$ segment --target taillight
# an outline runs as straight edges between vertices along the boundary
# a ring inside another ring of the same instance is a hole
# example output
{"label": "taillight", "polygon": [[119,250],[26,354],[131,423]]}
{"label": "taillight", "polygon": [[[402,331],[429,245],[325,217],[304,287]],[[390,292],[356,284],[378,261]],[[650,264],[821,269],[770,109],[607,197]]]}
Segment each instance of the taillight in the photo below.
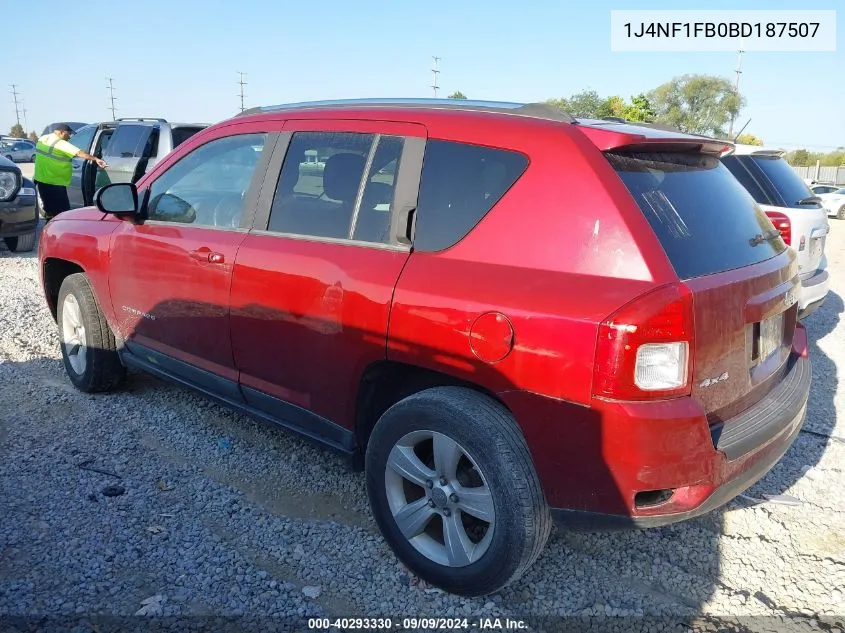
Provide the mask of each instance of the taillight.
{"label": "taillight", "polygon": [[600,325],[596,356],[593,392],[594,396],[622,400],[644,400],[683,396],[691,394],[690,381],[692,373],[693,328],[693,297],[688,288],[680,283],[662,287],[636,299],[613,314]]}
{"label": "taillight", "polygon": [[775,227],[780,233],[786,245],[791,245],[791,223],[789,218],[784,214],[780,212],[770,211],[766,211],[766,214],[769,218]]}

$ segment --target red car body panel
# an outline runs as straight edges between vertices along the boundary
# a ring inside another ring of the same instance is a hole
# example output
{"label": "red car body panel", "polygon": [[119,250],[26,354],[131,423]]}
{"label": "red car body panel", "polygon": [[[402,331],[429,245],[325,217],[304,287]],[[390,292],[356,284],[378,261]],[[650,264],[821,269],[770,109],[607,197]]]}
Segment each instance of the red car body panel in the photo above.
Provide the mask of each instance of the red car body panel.
{"label": "red car body panel", "polygon": [[[551,507],[642,520],[682,518],[700,510],[759,469],[771,467],[793,439],[804,408],[751,450],[732,458],[718,448],[718,429],[733,417],[759,405],[807,356],[806,335],[789,311],[780,348],[767,363],[748,364],[751,325],[782,311],[798,281],[794,257],[789,250],[761,263],[689,280],[679,280],[653,229],[602,151],[624,146],[698,149],[718,156],[723,144],[664,132],[618,131],[487,112],[438,109],[343,107],[328,118],[325,109],[246,115],[195,134],[138,182],[139,193],[188,152],[211,139],[233,133],[316,130],[373,132],[496,146],[521,152],[530,159],[528,169],[470,232],[454,246],[440,252],[422,252],[272,234],[257,227],[250,231],[226,231],[119,220],[89,209],[65,213],[46,227],[39,256],[75,262],[89,274],[110,324],[124,337],[240,385],[247,405],[263,408],[252,390],[309,411],[351,432],[355,431],[357,396],[363,374],[371,364],[386,360],[439,372],[475,385],[495,395],[513,413],[527,441],[547,499]],[[618,310],[654,288],[680,283],[691,291],[695,332],[688,394],[679,397],[632,402],[597,398],[593,390],[599,325]],[[637,493],[673,489],[669,502],[637,506]],[[209,250],[224,256],[222,266],[201,261]],[[273,188],[279,173],[272,173],[264,186]],[[709,382],[726,372],[733,380]]]}
{"label": "red car body panel", "polygon": [[246,238],[236,265],[232,282],[232,343],[242,385],[282,399],[351,429],[355,413],[356,396],[362,375],[371,363],[385,359],[386,336],[394,286],[408,257],[408,252],[309,241],[257,233]]}
{"label": "red car body panel", "polygon": [[[87,273],[109,323],[116,323],[115,313],[112,307],[108,281],[110,252],[109,237],[116,224],[111,222],[100,222],[105,215],[96,209],[88,208],[68,212],[67,217],[62,216],[62,222],[52,223],[42,231],[38,247],[38,252],[41,265],[39,269],[43,287],[45,266],[49,266],[51,261],[66,262],[76,265]],[[56,306],[51,296],[47,293],[46,300],[51,310],[55,312]]]}

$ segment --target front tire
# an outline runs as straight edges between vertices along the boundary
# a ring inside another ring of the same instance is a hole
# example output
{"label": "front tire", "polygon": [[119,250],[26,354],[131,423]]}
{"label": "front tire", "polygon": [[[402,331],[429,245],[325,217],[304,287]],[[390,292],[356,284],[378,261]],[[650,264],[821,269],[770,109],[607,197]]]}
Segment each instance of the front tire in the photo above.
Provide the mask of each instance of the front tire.
{"label": "front tire", "polygon": [[838,210],[837,217],[840,220],[845,220],[845,205],[844,205]]}
{"label": "front tire", "polygon": [[478,596],[495,592],[516,580],[528,570],[544,548],[551,529],[551,516],[525,440],[512,416],[501,404],[482,394],[459,387],[435,387],[404,398],[385,412],[374,428],[366,452],[366,479],[369,499],[377,524],[393,552],[410,570],[429,583],[456,595]]}
{"label": "front tire", "polygon": [[81,391],[89,393],[109,391],[121,383],[127,371],[118,357],[116,340],[98,304],[88,277],[83,273],[75,273],[65,278],[59,292],[57,311],[61,350],[66,372],[74,386]]}
{"label": "front tire", "polygon": [[34,231],[33,233],[12,237],[8,237],[4,238],[4,242],[8,249],[12,252],[18,253],[23,252],[29,252],[33,250],[35,246],[35,239],[36,235]]}

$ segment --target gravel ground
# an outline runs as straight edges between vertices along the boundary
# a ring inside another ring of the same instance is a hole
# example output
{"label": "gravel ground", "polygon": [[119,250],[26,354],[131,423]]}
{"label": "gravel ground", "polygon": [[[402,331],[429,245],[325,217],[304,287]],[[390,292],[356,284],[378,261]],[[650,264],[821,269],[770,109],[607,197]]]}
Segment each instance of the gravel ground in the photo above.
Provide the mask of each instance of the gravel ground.
{"label": "gravel ground", "polygon": [[[559,628],[569,621],[530,619],[535,616],[655,616],[652,620],[602,619],[602,623],[629,631],[637,621],[659,631],[672,622],[743,616],[742,625],[754,630],[769,630],[787,616],[800,614],[844,625],[845,602],[845,389],[839,388],[838,373],[845,368],[845,327],[839,327],[845,294],[845,223],[833,220],[827,250],[834,286],[826,305],[807,321],[813,343],[814,383],[807,427],[779,465],[744,497],[707,516],[678,526],[628,533],[592,534],[555,532],[540,560],[526,576],[497,596],[465,600],[422,585],[399,565],[378,533],[368,509],[363,476],[349,471],[342,458],[151,377],[133,372],[121,392],[93,397],[75,391],[63,373],[55,327],[41,297],[35,255],[15,255],[0,247],[0,595],[0,631],[13,625],[8,616],[114,615],[185,616],[178,627],[208,623],[208,616],[278,616],[260,625],[291,623],[291,616],[471,617],[528,618],[531,630]],[[767,494],[790,495],[798,505],[753,502]],[[107,486],[119,486],[124,494],[106,497]],[[32,619],[17,622],[23,631]]]}

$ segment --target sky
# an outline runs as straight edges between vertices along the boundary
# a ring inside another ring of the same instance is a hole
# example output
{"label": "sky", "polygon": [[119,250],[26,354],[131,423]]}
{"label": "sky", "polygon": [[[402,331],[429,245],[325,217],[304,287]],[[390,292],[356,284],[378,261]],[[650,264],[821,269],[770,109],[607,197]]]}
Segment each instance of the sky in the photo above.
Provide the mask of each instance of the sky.
{"label": "sky", "polygon": [[12,83],[24,105],[27,128],[40,133],[49,122],[111,120],[108,77],[112,77],[118,117],[158,117],[173,121],[214,123],[240,112],[239,72],[244,72],[246,107],[342,97],[433,97],[433,56],[440,56],[438,81],[440,98],[458,90],[473,99],[527,102],[566,97],[583,90],[629,98],[685,73],[719,74],[734,82],[737,52],[611,52],[609,12],[613,9],[840,9],[837,14],[837,52],[745,52],[739,90],[748,101],[737,121],[737,129],[751,119],[745,130],[763,139],[767,145],[828,151],[845,144],[845,48],[842,35],[845,6],[841,0],[787,1],[665,1],[568,3],[563,0],[393,0],[318,0],[280,1],[150,0],[140,4],[85,0],[69,9],[56,0],[2,0],[4,8],[18,14],[21,30],[7,31],[1,73],[5,96],[0,99],[0,128],[5,134],[16,121]]}

